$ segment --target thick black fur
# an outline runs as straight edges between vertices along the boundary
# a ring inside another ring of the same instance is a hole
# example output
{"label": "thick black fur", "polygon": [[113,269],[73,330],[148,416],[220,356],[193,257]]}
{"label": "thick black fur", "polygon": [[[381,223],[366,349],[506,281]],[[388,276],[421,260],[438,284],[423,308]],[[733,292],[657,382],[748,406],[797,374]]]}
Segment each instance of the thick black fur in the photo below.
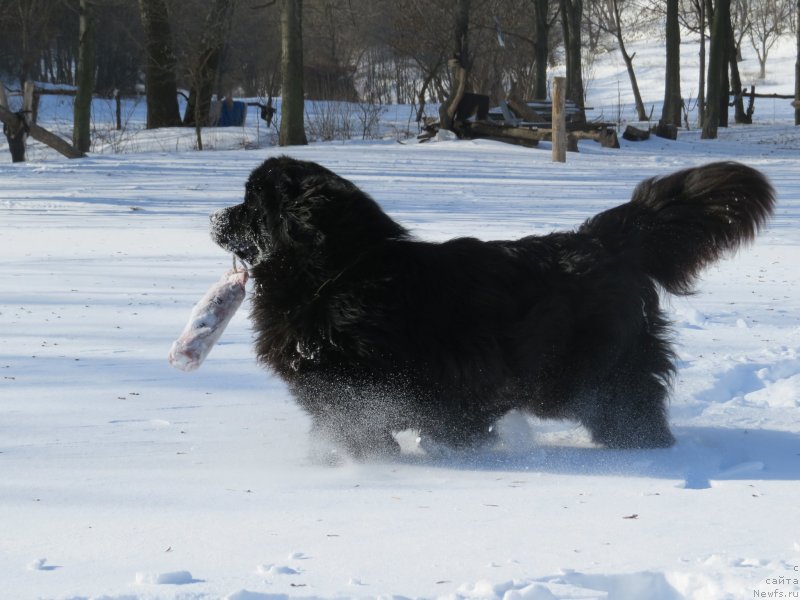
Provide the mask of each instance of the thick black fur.
{"label": "thick black fur", "polygon": [[752,239],[773,211],[774,193],[763,174],[741,164],[722,162],[642,181],[629,202],[592,217],[575,231],[490,243],[467,237],[436,244],[416,240],[355,185],[317,164],[283,157],[267,159],[249,178],[243,203],[212,215],[212,234],[216,242],[250,264],[255,282],[252,304],[258,358],[286,381],[299,404],[312,416],[315,432],[329,436],[355,457],[398,451],[392,432],[418,428],[423,439],[457,448],[490,441],[494,422],[514,408],[545,418],[574,419],[586,426],[595,442],[616,448],[668,447],[674,442],[666,420],[666,399],[674,369],[668,324],[659,306],[659,287],[674,294],[689,294],[701,268]]}

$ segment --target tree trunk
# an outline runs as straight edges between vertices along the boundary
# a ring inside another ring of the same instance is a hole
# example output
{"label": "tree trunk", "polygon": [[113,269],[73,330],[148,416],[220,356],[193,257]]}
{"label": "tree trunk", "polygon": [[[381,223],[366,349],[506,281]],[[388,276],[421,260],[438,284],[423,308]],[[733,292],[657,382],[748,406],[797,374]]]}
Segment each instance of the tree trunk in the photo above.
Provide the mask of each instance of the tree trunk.
{"label": "tree trunk", "polygon": [[416,122],[420,123],[423,118],[426,101],[428,90],[435,76],[436,70],[433,70],[425,76],[425,77],[418,93],[418,106],[416,114]]}
{"label": "tree trunk", "polygon": [[74,104],[73,139],[73,146],[82,153],[89,152],[91,145],[91,106],[95,83],[94,22],[93,9],[89,0],[81,0],[79,8],[79,39],[77,73],[77,81],[78,87]]}
{"label": "tree trunk", "polygon": [[722,88],[723,80],[727,80],[727,47],[729,38],[725,23],[725,15],[730,15],[730,0],[717,0],[717,5],[714,11],[709,57],[706,109],[701,139],[716,139],[718,128],[720,124],[721,100],[724,100],[727,114],[727,86],[723,93]]}
{"label": "tree trunk", "polygon": [[666,37],[666,66],[664,103],[661,118],[661,124],[681,127],[682,107],[683,103],[680,86],[680,36],[679,13],[679,0],[667,0]]}
{"label": "tree trunk", "polygon": [[796,126],[800,125],[800,0],[798,0],[796,10],[796,22],[797,50],[795,69],[795,102],[797,103],[795,109],[795,124]]}
{"label": "tree trunk", "polygon": [[732,26],[730,26],[729,33],[729,54],[730,76],[730,88],[734,96],[734,121],[738,124],[752,124],[752,117],[745,111],[744,104],[744,100],[742,92],[742,85],[738,65],[738,58],[741,52],[737,47]]}
{"label": "tree trunk", "polygon": [[609,0],[609,7],[612,12],[610,16],[613,20],[613,33],[617,40],[629,77],[636,107],[638,120],[643,121],[648,120],[648,116],[644,106],[633,66],[633,59],[635,55],[628,55],[624,42],[622,27],[623,27],[618,0]]}
{"label": "tree trunk", "polygon": [[560,0],[560,5],[566,56],[566,98],[580,107],[584,107],[584,88],[582,79],[581,34],[581,29],[583,10],[583,0]]}
{"label": "tree trunk", "polygon": [[304,126],[303,49],[302,26],[302,0],[281,0],[281,38],[282,46],[281,63],[282,85],[281,122],[279,141],[279,146],[300,145],[307,144]]}
{"label": "tree trunk", "polygon": [[194,125],[196,121],[201,126],[209,125],[209,113],[213,88],[219,72],[222,56],[227,43],[232,21],[234,4],[232,0],[213,0],[206,16],[203,33],[197,53],[196,60],[191,69],[191,76],[192,84],[184,117],[184,125]]}
{"label": "tree trunk", "polygon": [[547,64],[549,48],[548,44],[550,23],[548,18],[549,6],[549,0],[534,0],[534,21],[535,25],[534,36],[534,98],[542,100],[547,99]]}
{"label": "tree trunk", "polygon": [[706,62],[706,49],[705,45],[706,41],[706,25],[705,0],[699,0],[698,4],[700,25],[700,32],[699,69],[699,74],[698,97],[697,101],[698,127],[702,128],[705,120],[705,104]]}
{"label": "tree trunk", "polygon": [[632,90],[634,97],[635,105],[637,112],[638,121],[648,121],[648,116],[641,95],[633,66],[633,59],[635,55],[628,55],[620,31],[620,36],[618,39],[619,45],[627,70],[631,84]]}
{"label": "tree trunk", "polygon": [[721,25],[722,28],[720,36],[724,36],[722,43],[723,63],[721,64],[719,73],[720,79],[719,116],[718,127],[728,128],[729,122],[729,106],[730,74],[729,65],[730,41],[732,37],[730,30],[731,23],[730,14],[730,0],[726,0],[728,3],[728,10],[723,11],[721,15],[722,22]]}
{"label": "tree trunk", "polygon": [[451,70],[451,86],[447,97],[440,107],[440,128],[453,131],[454,119],[458,105],[463,97],[466,88],[470,67],[470,61],[468,39],[470,0],[458,0],[453,28],[453,56],[448,64]]}
{"label": "tree trunk", "polygon": [[764,80],[766,77],[766,53],[764,54],[757,53],[757,56],[759,64],[759,74],[757,78],[760,80]]}
{"label": "tree trunk", "polygon": [[181,125],[177,96],[177,85],[175,69],[176,61],[173,49],[171,31],[167,8],[164,0],[139,0],[146,41],[145,48],[145,74],[147,97],[147,129],[177,126]]}

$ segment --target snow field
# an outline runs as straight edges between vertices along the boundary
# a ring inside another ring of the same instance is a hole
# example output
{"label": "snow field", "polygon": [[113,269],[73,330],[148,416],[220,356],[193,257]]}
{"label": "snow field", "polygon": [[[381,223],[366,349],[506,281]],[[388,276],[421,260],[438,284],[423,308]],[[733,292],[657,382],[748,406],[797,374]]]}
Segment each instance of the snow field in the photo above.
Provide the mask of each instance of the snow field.
{"label": "snow field", "polygon": [[248,172],[279,149],[206,153],[155,152],[95,156],[72,162],[47,155],[23,165],[0,165],[0,596],[16,599],[197,600],[274,600],[279,598],[614,599],[731,599],[800,594],[800,512],[800,269],[800,140],[787,105],[776,105],[774,121],[721,131],[720,141],[701,142],[697,132],[683,132],[676,143],[656,139],[610,151],[585,141],[565,165],[551,163],[548,148],[529,150],[488,142],[322,144],[290,149],[295,157],[318,161],[370,191],[389,213],[426,240],[471,235],[486,239],[515,237],[574,227],[588,216],[627,200],[640,179],[715,160],[735,159],[765,171],[778,191],[777,215],[753,246],[707,270],[694,297],[664,299],[673,321],[680,363],[669,418],[679,443],[666,451],[611,451],[592,446],[583,430],[569,423],[539,422],[514,413],[500,423],[501,445],[491,450],[435,458],[413,451],[413,433],[400,436],[406,453],[396,461],[324,467],[309,461],[308,423],[281,383],[254,363],[246,311],[239,311],[200,371],[188,375],[170,368],[165,357],[195,303],[231,262],[207,237],[209,213],[239,201]]}
{"label": "snow field", "polygon": [[[265,155],[246,152],[96,158],[8,168],[4,173],[2,318],[6,326],[0,346],[2,502],[4,580],[23,597],[241,598],[402,596],[467,598],[584,597],[637,598],[643,588],[654,598],[740,597],[798,560],[796,499],[800,457],[797,411],[800,335],[796,231],[800,196],[793,156],[774,158],[719,141],[713,158],[731,156],[765,169],[780,193],[777,219],[751,248],[709,270],[696,297],[669,300],[681,357],[671,416],[679,444],[668,451],[614,452],[592,447],[585,433],[571,424],[533,422],[514,414],[500,425],[505,445],[495,451],[435,459],[412,453],[394,463],[323,468],[308,462],[307,422],[281,384],[254,364],[246,315],[240,310],[203,368],[190,376],[170,369],[164,356],[193,304],[230,262],[207,237],[207,214],[237,200],[247,174]],[[373,193],[393,215],[429,240],[473,233],[485,238],[510,237],[574,226],[588,215],[626,199],[639,178],[708,160],[705,143],[678,141],[682,153],[663,153],[660,140],[607,152],[589,143],[566,166],[549,163],[549,154],[488,143],[399,144],[319,146],[293,150],[293,155],[323,162]],[[27,568],[36,559],[50,571]]]}

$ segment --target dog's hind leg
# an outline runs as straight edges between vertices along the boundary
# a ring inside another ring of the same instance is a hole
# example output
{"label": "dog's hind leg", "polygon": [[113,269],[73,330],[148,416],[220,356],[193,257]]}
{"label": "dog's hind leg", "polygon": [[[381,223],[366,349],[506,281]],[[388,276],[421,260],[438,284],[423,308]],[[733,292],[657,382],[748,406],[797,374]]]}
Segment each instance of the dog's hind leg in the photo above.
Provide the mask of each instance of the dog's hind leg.
{"label": "dog's hind leg", "polygon": [[498,439],[495,422],[505,412],[485,410],[446,411],[439,407],[439,412],[427,416],[420,429],[420,444],[423,449],[436,453],[436,447],[444,447],[456,450],[462,450],[486,448],[495,444]]}
{"label": "dog's hind leg", "polygon": [[594,442],[610,448],[665,448],[673,445],[675,441],[668,426],[666,405],[669,388],[665,378],[656,374],[640,361],[632,361],[620,367],[594,390],[591,398],[578,403],[577,417],[589,431]]}
{"label": "dog's hind leg", "polygon": [[589,419],[584,419],[583,423],[591,433],[593,441],[611,448],[663,448],[672,446],[675,441],[670,431],[666,416],[664,400],[666,394],[655,385],[647,391],[640,386],[635,385],[627,389],[618,389],[616,397],[605,399],[598,412]]}

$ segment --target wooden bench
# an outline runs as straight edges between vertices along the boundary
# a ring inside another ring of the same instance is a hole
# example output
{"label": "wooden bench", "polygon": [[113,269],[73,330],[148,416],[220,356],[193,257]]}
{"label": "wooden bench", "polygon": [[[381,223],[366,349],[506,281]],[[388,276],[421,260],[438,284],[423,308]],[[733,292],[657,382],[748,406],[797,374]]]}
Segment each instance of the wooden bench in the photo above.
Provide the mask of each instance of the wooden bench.
{"label": "wooden bench", "polygon": [[[499,106],[489,109],[488,120],[509,125],[528,127],[536,127],[549,129],[552,125],[552,102],[548,100],[536,100],[525,103],[521,106],[513,101],[501,100]],[[571,101],[567,99],[565,108],[567,127],[577,129],[586,124],[585,112],[586,108],[581,108]]]}
{"label": "wooden bench", "polygon": [[[499,106],[490,110],[486,124],[491,126],[485,132],[479,123],[474,123],[473,128],[477,128],[481,134],[488,135],[489,131],[496,128],[502,128],[502,136],[514,137],[514,143],[534,142],[536,140],[549,140],[551,136],[552,120],[552,100],[536,100],[523,103],[510,99],[499,102]],[[568,99],[565,104],[566,127],[568,134],[568,150],[577,151],[577,140],[582,139],[593,139],[605,147],[618,148],[619,146],[614,125],[600,122],[587,122],[585,115],[587,108],[583,108]]]}
{"label": "wooden bench", "polygon": [[[548,100],[538,100],[526,103],[509,98],[493,109],[489,109],[485,119],[480,118],[470,110],[462,111],[462,119],[456,118],[453,123],[453,130],[460,139],[490,139],[530,147],[538,146],[539,141],[552,139],[552,102]],[[614,124],[597,122],[586,122],[585,109],[578,106],[573,102],[567,101],[565,109],[566,118],[568,150],[577,151],[577,142],[581,139],[591,139],[608,148],[620,148]],[[423,126],[424,132],[417,138],[423,142],[435,136],[441,127],[439,121],[432,119]]]}

